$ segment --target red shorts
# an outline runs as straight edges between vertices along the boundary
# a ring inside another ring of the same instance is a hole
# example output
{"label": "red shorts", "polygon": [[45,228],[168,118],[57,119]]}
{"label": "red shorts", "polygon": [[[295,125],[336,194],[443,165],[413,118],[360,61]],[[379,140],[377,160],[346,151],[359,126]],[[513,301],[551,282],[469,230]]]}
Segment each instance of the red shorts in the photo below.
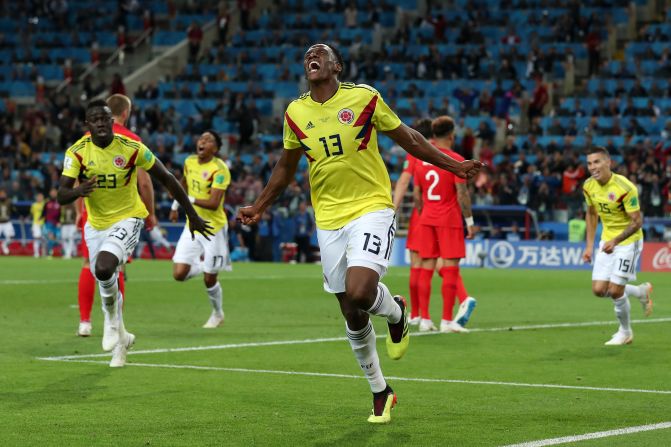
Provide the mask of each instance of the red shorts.
{"label": "red shorts", "polygon": [[418,251],[421,258],[426,259],[433,259],[437,258],[450,259],[457,259],[464,258],[466,254],[464,229],[461,227],[448,227],[432,226],[420,224],[417,227],[418,238],[420,242]]}
{"label": "red shorts", "polygon": [[414,207],[410,217],[406,243],[406,249],[413,251],[419,251],[420,244],[418,228],[419,224],[419,215],[416,209]]}

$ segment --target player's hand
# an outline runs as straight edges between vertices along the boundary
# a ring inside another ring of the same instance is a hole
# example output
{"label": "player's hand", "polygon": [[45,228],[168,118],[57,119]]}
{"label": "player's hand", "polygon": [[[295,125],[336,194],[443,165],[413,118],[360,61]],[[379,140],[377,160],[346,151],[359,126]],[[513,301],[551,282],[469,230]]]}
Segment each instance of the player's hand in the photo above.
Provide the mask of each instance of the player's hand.
{"label": "player's hand", "polygon": [[474,226],[467,226],[467,234],[466,239],[473,239],[475,236],[478,230],[478,227]]}
{"label": "player's hand", "polygon": [[584,254],[583,252],[582,258],[583,262],[588,263],[592,263],[592,249],[585,249]]}
{"label": "player's hand", "polygon": [[614,240],[610,240],[605,242],[602,247],[602,251],[608,254],[611,254],[617,244]]}
{"label": "player's hand", "polygon": [[245,207],[241,207],[238,211],[237,219],[246,225],[251,225],[255,224],[259,221],[261,217],[261,213],[253,206],[249,206]]}
{"label": "player's hand", "polygon": [[466,160],[461,162],[458,171],[454,173],[461,178],[470,179],[477,175],[484,165],[483,163],[477,160]]}
{"label": "player's hand", "polygon": [[193,216],[189,216],[189,228],[191,233],[192,241],[195,237],[195,232],[201,233],[207,240],[210,240],[209,236],[215,235],[212,233],[213,227],[209,225],[208,221],[203,220],[196,214]]}
{"label": "player's hand", "polygon": [[179,214],[178,210],[171,210],[169,214],[169,218],[171,222],[177,222]]}
{"label": "player's hand", "polygon": [[149,214],[145,219],[145,228],[147,231],[151,231],[156,225],[157,223],[157,219],[155,215],[156,214]]}
{"label": "player's hand", "polygon": [[97,176],[94,175],[93,177],[81,183],[77,188],[81,197],[88,197],[93,191],[96,187],[97,181]]}

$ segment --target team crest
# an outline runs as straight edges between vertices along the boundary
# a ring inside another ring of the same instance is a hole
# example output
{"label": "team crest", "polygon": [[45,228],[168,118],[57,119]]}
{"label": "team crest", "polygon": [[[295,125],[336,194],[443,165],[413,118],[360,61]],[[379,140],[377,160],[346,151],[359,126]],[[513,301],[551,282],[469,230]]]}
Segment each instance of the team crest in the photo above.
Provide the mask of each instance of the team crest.
{"label": "team crest", "polygon": [[616,200],[616,196],[614,192],[609,192],[608,197],[609,201],[611,201],[611,202]]}
{"label": "team crest", "polygon": [[354,121],[355,117],[354,113],[351,109],[347,108],[343,109],[341,109],[338,113],[338,119],[342,124],[346,124],[346,125],[350,124]]}
{"label": "team crest", "polygon": [[204,180],[206,180],[209,176],[209,172],[207,171],[202,171],[201,175]]}
{"label": "team crest", "polygon": [[113,162],[114,166],[118,168],[122,168],[124,167],[126,163],[126,159],[122,156],[120,155],[118,155],[113,158]]}

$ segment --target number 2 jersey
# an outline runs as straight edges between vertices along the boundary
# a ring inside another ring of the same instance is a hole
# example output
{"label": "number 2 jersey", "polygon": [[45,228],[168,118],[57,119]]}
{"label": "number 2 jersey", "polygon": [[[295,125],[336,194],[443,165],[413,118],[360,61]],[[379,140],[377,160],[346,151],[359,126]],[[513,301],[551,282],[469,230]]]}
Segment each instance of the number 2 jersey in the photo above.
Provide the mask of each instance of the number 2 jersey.
{"label": "number 2 jersey", "polygon": [[401,125],[401,121],[386,104],[379,93],[371,87],[362,84],[340,83],[337,92],[324,103],[315,102],[307,92],[289,104],[284,117],[284,150],[303,150],[308,161],[312,203],[314,207],[317,226],[325,230],[335,230],[341,228],[351,221],[367,213],[393,207],[389,174],[380,154],[377,142],[377,131],[392,131]]}
{"label": "number 2 jersey", "polygon": [[105,148],[98,147],[92,141],[90,135],[85,135],[66,151],[62,175],[76,179],[83,182],[95,176],[97,180],[95,189],[85,200],[89,225],[98,230],[103,230],[124,219],[133,217],[144,219],[149,213],[140,198],[137,187],[137,167],[148,171],[154,164],[156,159],[152,152],[142,143],[120,134],[115,134],[111,144]]}
{"label": "number 2 jersey", "polygon": [[[595,208],[603,224],[602,241],[608,241],[613,239],[625,230],[631,221],[628,213],[640,210],[638,191],[635,185],[622,175],[612,173],[611,177],[607,183],[603,185],[593,178],[587,179],[583,186],[583,192],[587,205]],[[620,243],[620,245],[627,245],[643,238],[643,233],[641,229]]]}
{"label": "number 2 jersey", "polygon": [[[422,189],[422,210],[420,216],[419,223],[423,225],[463,228],[461,209],[457,198],[456,183],[466,183],[466,180],[460,178],[450,172],[436,167],[420,160],[415,160],[413,178],[416,185]],[[456,152],[434,145],[442,152],[460,162],[465,159]]]}
{"label": "number 2 jersey", "polygon": [[[217,157],[205,163],[200,164],[197,155],[192,155],[186,158],[184,165],[184,174],[187,186],[188,194],[196,199],[209,200],[212,189],[226,190],[230,183],[231,177],[230,172],[224,161]],[[223,207],[224,197],[222,194],[222,198],[217,209],[213,210],[194,205],[197,214],[204,220],[208,221],[213,228],[214,233],[218,232],[221,228],[227,225],[227,218]]]}

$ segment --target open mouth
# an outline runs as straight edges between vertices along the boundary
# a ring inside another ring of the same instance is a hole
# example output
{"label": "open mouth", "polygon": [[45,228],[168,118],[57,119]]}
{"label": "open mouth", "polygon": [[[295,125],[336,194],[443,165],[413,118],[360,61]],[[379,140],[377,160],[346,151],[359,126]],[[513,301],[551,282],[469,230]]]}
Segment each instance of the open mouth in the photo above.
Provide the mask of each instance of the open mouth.
{"label": "open mouth", "polygon": [[321,67],[318,61],[311,61],[308,65],[308,71],[309,73],[313,73],[317,72],[320,68]]}

